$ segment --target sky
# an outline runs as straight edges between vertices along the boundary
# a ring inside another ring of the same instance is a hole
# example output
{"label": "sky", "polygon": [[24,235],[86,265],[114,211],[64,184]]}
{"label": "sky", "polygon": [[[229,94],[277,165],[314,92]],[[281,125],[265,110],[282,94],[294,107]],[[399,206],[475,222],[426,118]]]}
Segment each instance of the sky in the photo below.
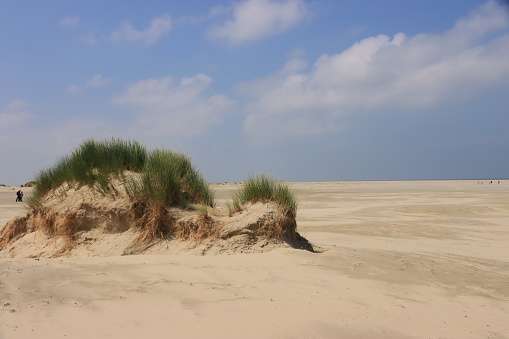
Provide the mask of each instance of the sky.
{"label": "sky", "polygon": [[498,0],[249,0],[227,1],[203,0],[173,1],[153,0],[20,0],[14,1],[0,0],[0,184],[17,185],[31,181],[40,169],[50,167],[86,139],[106,140],[113,137],[139,141],[150,149],[163,148],[186,153],[208,182],[238,182],[253,174],[267,174],[282,181],[411,180],[509,178],[509,2]]}

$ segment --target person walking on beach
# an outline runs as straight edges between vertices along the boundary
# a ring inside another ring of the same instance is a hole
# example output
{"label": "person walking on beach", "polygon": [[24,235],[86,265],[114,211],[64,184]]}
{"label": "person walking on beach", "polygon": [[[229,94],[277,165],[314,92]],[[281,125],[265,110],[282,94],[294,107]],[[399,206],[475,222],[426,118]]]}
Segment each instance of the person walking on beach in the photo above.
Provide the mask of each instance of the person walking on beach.
{"label": "person walking on beach", "polygon": [[16,192],[17,198],[16,197],[16,202],[22,202],[23,194],[24,193],[20,190]]}

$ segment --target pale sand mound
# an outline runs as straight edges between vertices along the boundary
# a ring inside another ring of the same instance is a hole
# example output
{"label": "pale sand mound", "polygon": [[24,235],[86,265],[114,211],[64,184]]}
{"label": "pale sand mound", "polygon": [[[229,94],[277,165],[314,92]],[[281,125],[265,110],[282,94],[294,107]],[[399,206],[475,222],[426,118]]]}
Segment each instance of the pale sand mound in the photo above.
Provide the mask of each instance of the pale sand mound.
{"label": "pale sand mound", "polygon": [[0,231],[0,257],[4,257],[112,256],[149,253],[154,254],[187,252],[198,254],[223,254],[265,252],[280,247],[293,247],[314,251],[310,243],[296,232],[296,222],[294,217],[285,216],[275,203],[259,203],[246,205],[243,210],[230,216],[226,211],[210,208],[205,212],[201,209],[190,209],[171,208],[155,210],[143,204],[132,202],[121,187],[120,183],[116,183],[115,194],[102,194],[85,186],[78,189],[62,186],[46,198],[42,206],[10,221]]}

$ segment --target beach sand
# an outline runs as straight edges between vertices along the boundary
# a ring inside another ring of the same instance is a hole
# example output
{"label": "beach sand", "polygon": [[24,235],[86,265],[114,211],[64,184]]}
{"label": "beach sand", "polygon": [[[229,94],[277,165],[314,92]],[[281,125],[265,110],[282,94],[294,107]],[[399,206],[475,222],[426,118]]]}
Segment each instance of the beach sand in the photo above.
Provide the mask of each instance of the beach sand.
{"label": "beach sand", "polygon": [[[149,255],[110,257],[40,258],[0,259],[0,338],[361,338],[509,338],[509,182],[478,185],[476,181],[418,181],[414,182],[331,182],[290,184],[299,201],[298,231],[322,251],[318,253],[282,248],[267,253],[214,256],[178,255]],[[0,225],[25,212],[21,203],[15,203],[15,189],[0,186]],[[235,184],[213,185],[219,205],[227,200]]]}

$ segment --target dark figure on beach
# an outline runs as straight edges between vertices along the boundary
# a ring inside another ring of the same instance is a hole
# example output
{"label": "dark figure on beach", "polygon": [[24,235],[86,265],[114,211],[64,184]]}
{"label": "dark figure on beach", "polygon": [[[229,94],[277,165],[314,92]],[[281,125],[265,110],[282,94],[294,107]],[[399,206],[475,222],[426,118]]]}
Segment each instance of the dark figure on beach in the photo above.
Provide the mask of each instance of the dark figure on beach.
{"label": "dark figure on beach", "polygon": [[23,194],[23,193],[20,189],[17,193],[16,191],[17,199],[16,197],[16,202],[22,202]]}

